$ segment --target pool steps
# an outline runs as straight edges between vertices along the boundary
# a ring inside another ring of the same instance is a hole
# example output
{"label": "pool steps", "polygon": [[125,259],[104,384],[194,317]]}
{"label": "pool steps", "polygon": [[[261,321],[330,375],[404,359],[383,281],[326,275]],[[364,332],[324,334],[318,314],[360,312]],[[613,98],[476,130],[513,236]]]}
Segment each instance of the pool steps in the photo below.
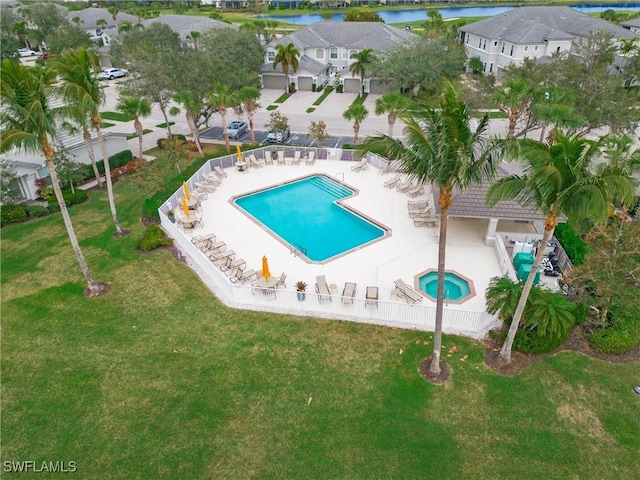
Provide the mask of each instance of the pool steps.
{"label": "pool steps", "polygon": [[344,198],[353,194],[352,190],[346,187],[342,186],[327,178],[322,176],[313,177],[310,182],[322,190],[325,191],[337,199]]}

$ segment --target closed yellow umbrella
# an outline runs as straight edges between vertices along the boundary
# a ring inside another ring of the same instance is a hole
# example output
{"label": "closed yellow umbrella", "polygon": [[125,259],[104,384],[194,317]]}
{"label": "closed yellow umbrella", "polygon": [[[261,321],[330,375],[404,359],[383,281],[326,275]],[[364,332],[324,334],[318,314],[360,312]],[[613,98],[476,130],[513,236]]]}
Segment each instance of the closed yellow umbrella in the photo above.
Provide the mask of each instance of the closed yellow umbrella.
{"label": "closed yellow umbrella", "polygon": [[188,185],[183,180],[183,185],[182,183],[184,193],[187,200],[191,199],[190,198],[190,195]]}
{"label": "closed yellow umbrella", "polygon": [[265,256],[263,256],[262,261],[263,278],[268,278],[271,276],[269,270],[267,257]]}
{"label": "closed yellow umbrella", "polygon": [[182,204],[183,210],[186,216],[189,216],[189,210],[187,202],[187,199],[184,197],[182,197]]}
{"label": "closed yellow umbrella", "polygon": [[240,145],[237,145],[237,158],[240,163],[243,159],[242,153],[241,150]]}

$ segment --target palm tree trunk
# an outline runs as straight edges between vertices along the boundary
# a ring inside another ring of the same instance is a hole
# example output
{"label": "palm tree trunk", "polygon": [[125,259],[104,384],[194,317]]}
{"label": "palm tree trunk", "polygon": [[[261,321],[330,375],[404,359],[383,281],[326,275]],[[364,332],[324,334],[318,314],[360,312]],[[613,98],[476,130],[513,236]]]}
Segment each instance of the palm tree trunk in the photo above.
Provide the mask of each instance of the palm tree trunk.
{"label": "palm tree trunk", "polygon": [[544,137],[546,133],[546,123],[543,123],[540,136],[539,139],[540,142],[542,142],[544,141]]}
{"label": "palm tree trunk", "polygon": [[359,128],[359,122],[355,121],[357,122],[354,122],[353,131],[354,129],[354,146],[356,146],[358,142]]}
{"label": "palm tree trunk", "polygon": [[108,198],[111,212],[116,230],[116,234],[121,237],[124,233],[119,221],[117,214],[113,191],[111,172],[105,143],[102,135],[99,118],[97,122],[94,122],[104,163]]}
{"label": "palm tree trunk", "polygon": [[431,364],[429,369],[430,373],[437,375],[441,373],[440,364],[440,358],[442,342],[442,325],[444,309],[444,282],[446,249],[446,244],[448,217],[448,210],[451,203],[451,193],[441,188],[439,196],[439,204],[441,209],[439,234],[438,255],[437,295],[435,324],[434,333],[434,344]]}
{"label": "palm tree trunk", "polygon": [[52,148],[45,142],[43,147],[43,151],[55,194],[74,253],[87,283],[89,292],[89,296],[97,292],[99,288],[93,278],[78,242],[62,193],[53,160],[54,153]]}
{"label": "palm tree trunk", "polygon": [[226,150],[229,154],[230,150],[229,136],[226,127],[226,108],[222,107],[224,108],[219,108],[219,112],[221,117],[222,123],[223,136],[224,136]]}
{"label": "palm tree trunk", "polygon": [[257,143],[255,135],[254,124],[254,112],[253,108],[247,108],[247,116],[249,121],[249,125],[252,145],[256,145]]}
{"label": "palm tree trunk", "polygon": [[96,162],[93,148],[93,144],[90,133],[85,127],[83,130],[83,137],[88,156],[91,162],[95,177],[99,188],[103,188],[103,181],[101,176],[99,173]]}
{"label": "palm tree trunk", "polygon": [[134,126],[136,133],[138,137],[139,145],[139,159],[143,160],[143,128],[141,122],[140,122],[138,117],[137,116],[134,122]]}
{"label": "palm tree trunk", "polygon": [[388,130],[389,137],[393,137],[393,133],[394,127],[397,117],[395,113],[391,113],[388,115],[388,119],[389,131]]}
{"label": "palm tree trunk", "polygon": [[500,360],[507,364],[511,364],[511,357],[512,347],[531,289],[532,289],[537,270],[544,254],[544,247],[547,243],[556,224],[555,218],[555,214],[550,214],[545,223],[545,228],[540,246],[538,248],[532,269],[529,273],[525,282],[522,293],[517,306],[506,338],[499,355]]}
{"label": "palm tree trunk", "polygon": [[193,115],[187,111],[186,116],[188,125],[193,137],[201,157],[204,156],[200,142],[197,127],[196,127]]}
{"label": "palm tree trunk", "polygon": [[509,117],[508,134],[509,136],[513,136],[515,132],[515,128],[516,126],[519,113],[518,110],[515,110],[511,109],[509,113]]}

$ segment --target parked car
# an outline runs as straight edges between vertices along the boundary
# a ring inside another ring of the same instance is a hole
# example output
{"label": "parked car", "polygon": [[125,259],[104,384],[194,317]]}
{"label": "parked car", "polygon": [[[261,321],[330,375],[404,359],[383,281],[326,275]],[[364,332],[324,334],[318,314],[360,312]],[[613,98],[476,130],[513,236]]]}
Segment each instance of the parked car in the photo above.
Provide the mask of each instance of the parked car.
{"label": "parked car", "polygon": [[248,131],[248,126],[246,122],[242,121],[234,121],[229,123],[227,129],[227,133],[230,138],[236,139]]}
{"label": "parked car", "polygon": [[24,48],[22,48],[17,51],[18,56],[23,57],[35,56],[36,55],[36,51],[30,49]]}
{"label": "parked car", "polygon": [[273,143],[281,143],[287,140],[290,136],[290,129],[287,127],[285,130],[277,132],[269,132],[267,136],[267,141]]}
{"label": "parked car", "polygon": [[116,78],[126,77],[130,74],[126,69],[114,68],[109,68],[104,70],[99,74],[99,78],[112,80]]}

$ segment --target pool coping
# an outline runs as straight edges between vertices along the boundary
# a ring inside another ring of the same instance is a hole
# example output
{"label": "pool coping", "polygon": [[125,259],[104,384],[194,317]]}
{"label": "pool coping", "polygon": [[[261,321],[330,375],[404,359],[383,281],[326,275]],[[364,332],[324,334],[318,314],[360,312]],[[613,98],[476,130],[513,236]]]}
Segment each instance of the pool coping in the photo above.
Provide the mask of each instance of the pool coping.
{"label": "pool coping", "polygon": [[[228,203],[268,234],[291,251],[295,255],[302,259],[305,263],[315,265],[324,265],[338,259],[372,245],[388,238],[392,237],[392,229],[379,221],[360,211],[342,202],[355,197],[361,193],[359,189],[343,181],[341,181],[325,173],[311,173],[274,184],[235,195],[229,198]],[[314,261],[310,259],[304,254],[293,247],[293,245],[287,242],[268,228],[245,210],[236,204],[236,199],[298,182],[304,179],[321,176],[346,187],[352,190],[352,194],[335,201],[341,207],[371,223],[379,228],[384,232],[382,236],[362,244],[336,255],[322,261]]]}
{"label": "pool coping", "polygon": [[[447,269],[444,273],[451,273],[466,281],[469,285],[470,293],[457,300],[445,299],[445,304],[457,304],[459,305],[464,303],[476,296],[476,293],[474,281],[470,278],[460,273],[456,270]],[[420,278],[425,275],[432,272],[438,272],[438,269],[431,268],[414,275],[414,290],[430,301],[436,303],[437,299],[430,296],[420,289],[419,282]]]}

